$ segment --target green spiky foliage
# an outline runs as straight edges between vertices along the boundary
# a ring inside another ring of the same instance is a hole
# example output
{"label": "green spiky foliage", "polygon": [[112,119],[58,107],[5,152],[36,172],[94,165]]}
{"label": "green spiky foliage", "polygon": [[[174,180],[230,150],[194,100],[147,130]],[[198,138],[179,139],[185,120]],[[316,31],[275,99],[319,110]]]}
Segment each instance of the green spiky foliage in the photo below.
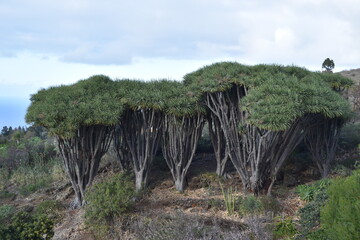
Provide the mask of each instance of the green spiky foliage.
{"label": "green spiky foliage", "polygon": [[204,103],[215,117],[223,131],[227,146],[230,150],[230,158],[241,178],[244,188],[249,189],[257,194],[260,190],[266,188],[269,195],[276,178],[277,173],[286,159],[303,137],[304,130],[312,114],[320,114],[331,118],[345,115],[347,103],[332,91],[328,83],[316,74],[305,69],[292,66],[268,65],[260,65],[249,67],[235,63],[217,63],[185,76],[185,82],[190,85],[196,85],[203,96]]}
{"label": "green spiky foliage", "polygon": [[107,151],[113,135],[114,127],[117,123],[123,109],[121,104],[115,98],[117,93],[114,90],[114,82],[107,77],[102,75],[97,75],[68,86],[53,87],[41,90],[36,94],[31,97],[31,104],[28,110],[26,117],[27,122],[42,126],[48,129],[49,132],[56,136],[59,149],[67,171],[69,175],[75,192],[76,198],[74,202],[74,207],[82,206],[84,203],[84,196],[86,188],[91,184],[97,172],[101,158]]}
{"label": "green spiky foliage", "polygon": [[164,112],[163,129],[162,149],[164,157],[174,179],[176,189],[180,192],[184,192],[186,174],[195,155],[196,149],[204,124],[205,109],[199,104],[199,96],[179,82],[168,82],[167,90],[166,88],[167,96]]}
{"label": "green spiky foliage", "polygon": [[122,115],[119,127],[120,129],[117,133],[116,137],[122,141],[124,145],[123,149],[127,150],[126,154],[131,160],[135,174],[136,188],[138,191],[147,186],[148,178],[148,174],[150,170],[153,159],[158,149],[160,143],[162,131],[163,111],[167,97],[164,95],[168,82],[164,80],[147,82],[126,80],[120,80],[116,82],[116,88],[120,95],[119,101],[123,103],[126,108]]}
{"label": "green spiky foliage", "polygon": [[[313,160],[316,164],[322,177],[325,178],[329,175],[331,165],[335,158],[335,153],[340,135],[341,129],[345,123],[351,116],[351,111],[349,103],[343,99],[339,93],[351,86],[352,81],[351,80],[336,74],[326,73],[318,73],[311,79],[304,79],[309,82],[313,82],[317,83],[309,86],[313,86],[306,91],[311,92],[314,97],[305,99],[305,102],[312,114],[306,130],[305,142]],[[324,88],[316,85],[316,84],[321,85],[323,82],[332,88]]]}
{"label": "green spiky foliage", "polygon": [[217,174],[221,176],[224,174],[224,169],[230,153],[230,149],[238,149],[240,145],[233,142],[229,142],[228,138],[234,139],[237,137],[230,135],[237,134],[238,124],[237,120],[239,113],[237,103],[242,96],[244,96],[247,90],[247,89],[242,85],[250,80],[251,68],[248,66],[242,65],[235,62],[223,62],[206,66],[194,72],[187,74],[184,78],[184,84],[194,89],[200,94],[202,95],[202,101],[208,110],[207,120],[209,123],[209,132],[215,155],[217,164]]}

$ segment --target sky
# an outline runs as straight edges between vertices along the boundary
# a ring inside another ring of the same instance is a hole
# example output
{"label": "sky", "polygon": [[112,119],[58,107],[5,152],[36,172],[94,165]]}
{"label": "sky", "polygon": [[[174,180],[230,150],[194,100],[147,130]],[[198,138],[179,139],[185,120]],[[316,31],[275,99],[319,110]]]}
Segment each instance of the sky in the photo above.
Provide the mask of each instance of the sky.
{"label": "sky", "polygon": [[322,62],[328,57],[335,61],[335,71],[360,68],[360,23],[359,19],[360,7],[358,0],[231,0],[101,0],[0,0],[0,126],[26,126],[24,118],[31,94],[35,94],[40,89],[63,84],[70,84],[97,74],[103,74],[115,79],[129,78],[147,80],[163,78],[181,80],[184,75],[206,65],[221,61],[233,61],[251,65],[263,63],[302,66],[314,71],[320,71]]}

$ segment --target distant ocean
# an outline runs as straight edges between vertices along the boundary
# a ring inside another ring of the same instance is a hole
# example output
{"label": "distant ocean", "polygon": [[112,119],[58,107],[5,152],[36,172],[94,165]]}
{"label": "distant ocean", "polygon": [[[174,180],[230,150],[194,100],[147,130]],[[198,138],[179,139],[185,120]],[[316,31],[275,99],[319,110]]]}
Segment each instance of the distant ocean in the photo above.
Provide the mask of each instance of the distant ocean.
{"label": "distant ocean", "polygon": [[0,95],[0,132],[3,126],[13,127],[13,128],[21,126],[22,127],[27,125],[25,122],[25,115],[30,102],[28,99],[19,98],[15,98],[1,97]]}

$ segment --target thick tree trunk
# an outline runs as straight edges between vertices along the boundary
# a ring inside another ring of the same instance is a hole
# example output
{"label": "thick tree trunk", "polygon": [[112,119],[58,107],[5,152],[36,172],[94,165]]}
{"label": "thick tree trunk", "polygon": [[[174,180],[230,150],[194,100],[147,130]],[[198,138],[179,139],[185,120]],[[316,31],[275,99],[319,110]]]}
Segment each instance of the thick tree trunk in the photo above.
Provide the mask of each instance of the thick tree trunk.
{"label": "thick tree trunk", "polygon": [[225,168],[229,158],[229,149],[227,146],[224,134],[221,128],[219,121],[216,116],[212,113],[210,113],[208,117],[209,129],[209,133],[210,137],[213,147],[215,155],[216,162],[217,164],[216,169],[216,173],[219,177],[223,177],[225,174]]}
{"label": "thick tree trunk", "polygon": [[282,132],[277,132],[260,129],[247,123],[248,113],[240,109],[239,103],[242,97],[246,96],[247,89],[241,86],[233,86],[232,91],[222,92],[208,93],[205,99],[206,105],[210,110],[213,116],[217,118],[218,122],[212,121],[221,128],[225,138],[226,146],[229,150],[230,159],[240,176],[244,190],[249,190],[257,195],[263,189],[265,181],[269,179],[275,179],[278,172],[287,157],[289,156],[301,139],[302,127],[302,119],[296,120],[293,125],[289,130]]}
{"label": "thick tree trunk", "polygon": [[86,188],[91,185],[92,182],[97,173],[101,158],[107,151],[110,145],[114,130],[114,127],[98,126],[83,126],[78,129],[76,134],[74,137],[68,138],[57,137],[57,141],[61,156],[65,165],[65,168],[70,178],[76,197],[73,203],[74,208],[83,206],[85,203],[84,197]]}
{"label": "thick tree trunk", "polygon": [[176,178],[175,183],[175,188],[181,193],[183,193],[185,189],[185,176],[181,176],[181,177]]}
{"label": "thick tree trunk", "polygon": [[118,160],[120,165],[121,171],[127,171],[131,170],[131,159],[130,155],[129,150],[124,139],[125,137],[123,132],[121,129],[120,125],[117,125],[115,129],[114,138],[113,143],[114,141],[114,147],[116,154]]}
{"label": "thick tree trunk", "polygon": [[150,170],[153,159],[158,149],[161,138],[163,115],[161,112],[151,109],[138,109],[136,110],[129,110],[124,113],[121,124],[121,128],[128,152],[132,163],[136,178],[136,190],[138,191],[147,186],[148,174]]}
{"label": "thick tree trunk", "polygon": [[325,117],[321,115],[312,115],[311,124],[306,134],[305,142],[311,154],[312,159],[316,164],[323,179],[327,177],[330,171],[331,164],[335,158],[335,154],[338,142],[340,135],[341,128],[344,124],[344,120],[340,118],[334,118],[330,119]]}
{"label": "thick tree trunk", "polygon": [[163,151],[164,157],[171,172],[174,180],[176,189],[180,192],[183,192],[185,187],[184,183],[187,171],[194,157],[199,138],[200,138],[204,124],[204,119],[203,115],[199,113],[195,116],[191,117],[178,117],[171,115],[167,115],[164,117],[163,144]]}

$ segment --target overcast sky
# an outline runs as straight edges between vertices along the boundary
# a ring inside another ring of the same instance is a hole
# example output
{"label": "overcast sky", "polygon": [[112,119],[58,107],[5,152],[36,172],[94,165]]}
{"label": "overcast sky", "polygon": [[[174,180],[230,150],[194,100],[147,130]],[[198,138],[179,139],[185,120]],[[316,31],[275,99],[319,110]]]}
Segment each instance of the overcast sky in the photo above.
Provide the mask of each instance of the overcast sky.
{"label": "overcast sky", "polygon": [[181,79],[183,75],[213,62],[229,60],[247,64],[272,63],[303,66],[311,70],[321,70],[322,61],[328,57],[334,60],[336,71],[360,67],[360,5],[358,0],[246,0],[101,0],[0,0],[0,127],[7,125],[17,126],[24,125],[24,116],[30,95],[49,86],[72,83],[95,74],[104,74],[114,78],[158,79],[160,78]]}

